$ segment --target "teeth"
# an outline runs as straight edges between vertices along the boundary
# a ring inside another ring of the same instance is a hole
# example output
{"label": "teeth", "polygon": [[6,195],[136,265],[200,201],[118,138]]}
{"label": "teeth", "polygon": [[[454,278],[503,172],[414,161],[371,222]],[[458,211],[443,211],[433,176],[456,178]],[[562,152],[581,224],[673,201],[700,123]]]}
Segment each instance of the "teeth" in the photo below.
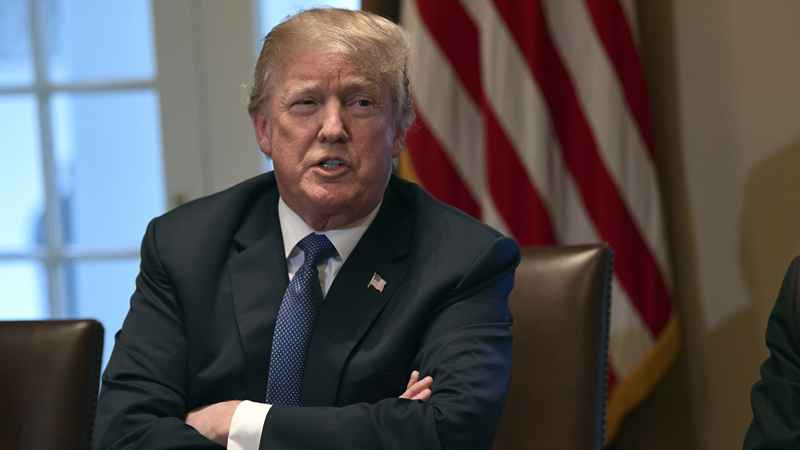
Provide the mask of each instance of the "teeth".
{"label": "teeth", "polygon": [[328,160],[324,161],[321,165],[325,168],[330,169],[338,168],[337,167],[344,163],[340,160],[334,160],[336,159],[332,160]]}

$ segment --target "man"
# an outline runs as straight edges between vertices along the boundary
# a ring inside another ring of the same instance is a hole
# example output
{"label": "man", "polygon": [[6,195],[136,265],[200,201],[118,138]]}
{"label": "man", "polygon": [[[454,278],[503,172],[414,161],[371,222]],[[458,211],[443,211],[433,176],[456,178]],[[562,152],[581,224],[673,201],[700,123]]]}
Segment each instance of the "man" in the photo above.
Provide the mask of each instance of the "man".
{"label": "man", "polygon": [[504,402],[510,366],[511,321],[506,302],[520,255],[515,243],[391,175],[393,158],[398,155],[413,117],[405,68],[408,45],[402,31],[393,23],[369,13],[333,9],[309,10],[290,18],[268,33],[257,64],[249,109],[260,148],[274,163],[275,171],[183,206],[151,222],[143,240],[141,270],[131,304],[104,377],[98,409],[96,447],[106,449],[203,449],[207,448],[314,449],[488,449]]}
{"label": "man", "polygon": [[766,339],[770,355],[761,368],[761,379],[753,386],[751,397],[753,413],[753,419],[745,437],[744,450],[786,450],[800,448],[800,258],[795,258],[785,276],[776,302],[767,326]]}

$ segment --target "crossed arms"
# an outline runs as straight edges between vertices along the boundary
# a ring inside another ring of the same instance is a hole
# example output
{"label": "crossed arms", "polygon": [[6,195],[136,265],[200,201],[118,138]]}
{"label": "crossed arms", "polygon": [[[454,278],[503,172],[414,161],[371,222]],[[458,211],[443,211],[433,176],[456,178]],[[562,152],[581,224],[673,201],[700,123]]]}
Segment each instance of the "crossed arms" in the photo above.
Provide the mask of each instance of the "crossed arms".
{"label": "crossed arms", "polygon": [[[499,236],[470,266],[429,313],[427,331],[421,340],[412,365],[437,381],[430,387],[430,379],[411,384],[400,398],[390,396],[376,402],[358,401],[338,407],[271,407],[260,447],[265,450],[314,449],[448,448],[485,449],[490,447],[496,423],[502,411],[510,365],[510,318],[506,304],[519,256],[515,243]],[[235,394],[236,373],[223,376],[213,392],[195,392],[212,370],[190,373],[191,359],[203,351],[188,336],[190,308],[180,300],[180,289],[173,284],[171,273],[176,271],[160,259],[155,229],[152,224],[142,245],[142,266],[128,316],[119,334],[110,365],[104,376],[99,406],[95,447],[105,449],[218,449],[226,430],[225,413],[221,425],[203,413],[217,417],[219,405],[208,408],[197,397],[219,399],[205,404],[215,405],[221,400],[243,399]],[[238,342],[223,335],[220,347],[230,349],[214,359],[220,366],[235,365],[223,354],[240,352]],[[208,327],[222,326],[210,320]]]}

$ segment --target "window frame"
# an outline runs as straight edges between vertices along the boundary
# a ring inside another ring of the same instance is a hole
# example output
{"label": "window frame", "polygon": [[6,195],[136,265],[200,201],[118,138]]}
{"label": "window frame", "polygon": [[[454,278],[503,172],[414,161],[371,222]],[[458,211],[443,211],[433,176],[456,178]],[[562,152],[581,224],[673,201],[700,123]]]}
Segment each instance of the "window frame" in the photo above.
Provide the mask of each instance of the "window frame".
{"label": "window frame", "polygon": [[65,244],[57,180],[52,117],[52,97],[62,93],[107,92],[150,90],[157,95],[161,122],[161,140],[166,202],[166,208],[170,209],[185,202],[226,188],[264,171],[268,165],[258,149],[246,107],[246,101],[260,36],[260,0],[221,2],[213,0],[150,0],[150,5],[156,70],[152,79],[136,79],[82,82],[49,82],[46,77],[46,61],[38,11],[41,0],[26,0],[28,9],[29,35],[34,70],[32,84],[0,87],[0,96],[24,94],[35,97],[40,138],[41,161],[44,186],[44,241],[38,248],[22,251],[0,251],[0,262],[36,261],[41,264],[47,282],[42,292],[47,296],[45,317],[56,319],[74,316],[76,308],[68,297],[65,273],[70,264],[81,261],[139,259],[139,248],[78,249]]}
{"label": "window frame", "polygon": [[149,90],[159,96],[159,88],[156,77],[136,79],[116,79],[108,81],[68,82],[55,82],[47,79],[48,64],[41,32],[40,13],[40,0],[26,0],[28,27],[27,39],[30,46],[33,77],[30,83],[0,87],[1,97],[23,95],[34,99],[36,106],[36,117],[39,136],[43,189],[43,214],[44,234],[43,243],[27,250],[9,251],[0,251],[0,262],[15,262],[34,261],[40,264],[46,280],[43,293],[46,297],[46,318],[60,319],[73,316],[76,309],[73,299],[68,297],[65,276],[67,266],[79,261],[114,260],[134,260],[139,258],[139,248],[80,249],[66,244],[63,233],[64,227],[57,181],[52,102],[54,96],[64,93],[107,93]]}

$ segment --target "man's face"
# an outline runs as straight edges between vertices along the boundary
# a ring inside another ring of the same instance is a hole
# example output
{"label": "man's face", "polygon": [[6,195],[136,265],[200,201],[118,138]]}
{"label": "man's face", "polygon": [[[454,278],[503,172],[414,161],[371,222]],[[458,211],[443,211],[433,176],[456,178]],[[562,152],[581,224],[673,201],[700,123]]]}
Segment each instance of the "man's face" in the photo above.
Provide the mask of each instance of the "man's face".
{"label": "man's face", "polygon": [[343,227],[361,219],[379,204],[391,174],[392,159],[401,150],[397,137],[389,89],[366,77],[343,57],[308,49],[276,69],[269,82],[269,95],[262,109],[253,115],[253,122],[261,149],[273,162],[280,195],[287,204],[315,229],[320,230]]}

